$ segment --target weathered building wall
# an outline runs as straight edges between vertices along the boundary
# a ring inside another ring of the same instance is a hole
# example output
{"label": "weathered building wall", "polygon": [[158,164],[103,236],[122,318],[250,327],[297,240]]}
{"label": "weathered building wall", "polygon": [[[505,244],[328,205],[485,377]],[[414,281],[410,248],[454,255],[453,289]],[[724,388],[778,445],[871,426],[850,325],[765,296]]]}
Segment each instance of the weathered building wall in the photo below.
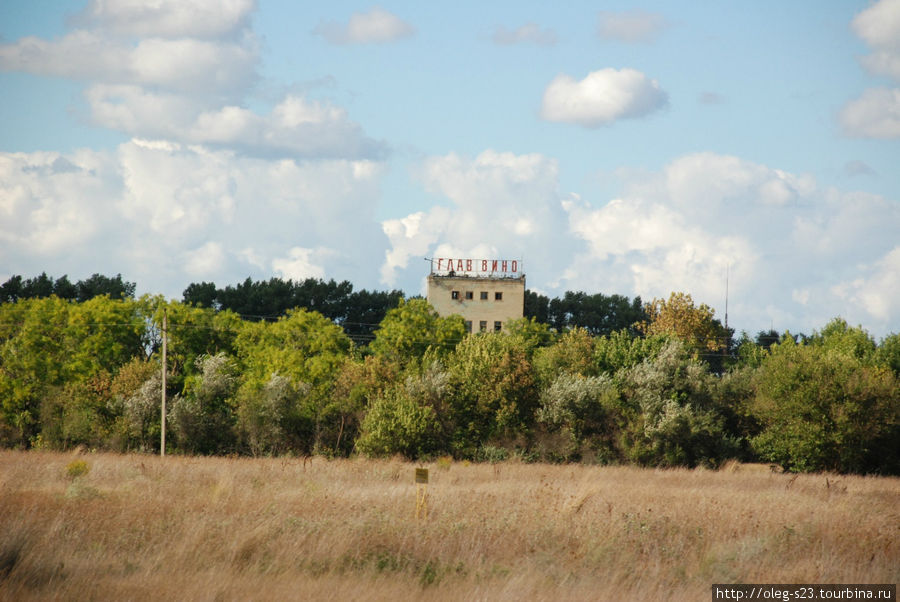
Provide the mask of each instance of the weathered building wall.
{"label": "weathered building wall", "polygon": [[430,274],[428,278],[427,300],[442,317],[457,314],[463,316],[471,332],[500,330],[504,329],[507,321],[520,318],[524,316],[525,276],[497,278],[470,276],[449,276]]}

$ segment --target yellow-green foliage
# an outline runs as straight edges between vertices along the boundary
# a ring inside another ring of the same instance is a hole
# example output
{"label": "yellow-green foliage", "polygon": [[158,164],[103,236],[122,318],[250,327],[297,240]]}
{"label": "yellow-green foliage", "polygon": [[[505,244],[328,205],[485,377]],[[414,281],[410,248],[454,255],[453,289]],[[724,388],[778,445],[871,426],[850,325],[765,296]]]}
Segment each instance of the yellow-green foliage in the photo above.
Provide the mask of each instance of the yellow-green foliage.
{"label": "yellow-green foliage", "polygon": [[78,459],[72,461],[66,465],[66,473],[69,478],[73,480],[85,475],[90,471],[90,466],[86,461]]}

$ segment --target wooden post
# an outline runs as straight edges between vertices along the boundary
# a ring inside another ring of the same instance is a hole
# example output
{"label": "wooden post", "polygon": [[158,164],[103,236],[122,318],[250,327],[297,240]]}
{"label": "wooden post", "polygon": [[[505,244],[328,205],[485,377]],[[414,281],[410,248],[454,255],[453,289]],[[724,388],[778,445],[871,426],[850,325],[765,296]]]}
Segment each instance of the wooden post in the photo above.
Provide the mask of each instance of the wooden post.
{"label": "wooden post", "polygon": [[166,380],[167,364],[167,311],[164,307],[163,312],[162,333],[161,374],[161,444],[160,455],[164,458],[166,443],[165,439],[166,429],[166,390],[167,384]]}

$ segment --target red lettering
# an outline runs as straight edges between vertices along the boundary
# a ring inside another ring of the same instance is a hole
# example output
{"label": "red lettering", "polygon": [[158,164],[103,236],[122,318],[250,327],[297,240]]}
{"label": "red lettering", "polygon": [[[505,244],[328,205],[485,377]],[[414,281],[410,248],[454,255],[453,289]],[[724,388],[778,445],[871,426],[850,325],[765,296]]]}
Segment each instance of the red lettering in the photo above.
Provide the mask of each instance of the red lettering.
{"label": "red lettering", "polygon": [[441,270],[441,266],[443,259],[439,258],[437,261],[437,268],[439,272]]}
{"label": "red lettering", "polygon": [[466,262],[466,271],[472,271],[472,261],[471,259],[467,259]]}
{"label": "red lettering", "polygon": [[516,260],[514,260],[511,262],[511,266],[512,272],[518,272],[518,265]]}
{"label": "red lettering", "polygon": [[482,272],[486,272],[488,267],[488,263],[487,260],[481,260],[481,270]]}
{"label": "red lettering", "polygon": [[508,263],[506,260],[502,260],[501,265],[502,272],[507,272]]}
{"label": "red lettering", "polygon": [[463,271],[463,261],[464,260],[461,259],[457,260],[457,271]]}
{"label": "red lettering", "polygon": [[498,269],[498,262],[497,260],[493,260],[492,263],[491,271],[495,273]]}

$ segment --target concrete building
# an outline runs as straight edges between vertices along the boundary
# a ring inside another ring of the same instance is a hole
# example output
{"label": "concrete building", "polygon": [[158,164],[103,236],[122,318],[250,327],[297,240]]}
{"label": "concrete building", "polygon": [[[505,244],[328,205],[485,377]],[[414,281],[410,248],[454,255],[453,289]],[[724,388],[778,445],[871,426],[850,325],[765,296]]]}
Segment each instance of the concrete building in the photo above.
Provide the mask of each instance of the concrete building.
{"label": "concrete building", "polygon": [[525,284],[525,275],[519,271],[520,263],[516,261],[434,259],[427,283],[427,300],[441,316],[460,315],[464,318],[468,332],[502,331],[509,320],[522,318],[524,314]]}

